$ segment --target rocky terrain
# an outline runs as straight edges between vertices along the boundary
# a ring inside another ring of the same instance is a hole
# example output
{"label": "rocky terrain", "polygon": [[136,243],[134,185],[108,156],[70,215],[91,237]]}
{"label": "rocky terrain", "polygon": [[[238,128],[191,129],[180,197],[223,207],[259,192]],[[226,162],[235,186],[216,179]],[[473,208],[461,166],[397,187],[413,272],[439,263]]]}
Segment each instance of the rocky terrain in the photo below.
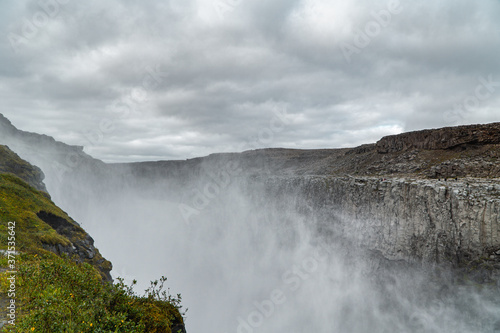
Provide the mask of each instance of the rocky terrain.
{"label": "rocky terrain", "polygon": [[415,149],[432,150],[442,150],[451,149],[466,144],[470,145],[473,144],[477,145],[496,144],[500,144],[500,123],[491,123],[493,124],[450,127],[437,129],[417,131],[384,137],[376,143],[376,148],[379,153],[399,152],[400,151]]}
{"label": "rocky terrain", "polygon": [[44,175],[42,171],[37,167],[33,166],[20,158],[19,156],[12,151],[6,146],[0,146],[0,173],[10,173],[15,175],[22,179],[38,190],[46,192],[45,184],[43,183]]}

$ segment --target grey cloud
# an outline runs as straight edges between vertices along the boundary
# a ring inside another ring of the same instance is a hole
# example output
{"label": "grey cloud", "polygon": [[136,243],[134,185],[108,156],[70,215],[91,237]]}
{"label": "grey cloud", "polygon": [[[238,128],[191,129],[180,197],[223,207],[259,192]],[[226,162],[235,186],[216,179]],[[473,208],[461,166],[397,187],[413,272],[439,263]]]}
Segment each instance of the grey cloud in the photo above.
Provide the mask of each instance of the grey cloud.
{"label": "grey cloud", "polygon": [[[273,116],[272,105],[285,106],[292,120],[272,141],[260,145],[304,148],[341,147],[374,141],[381,136],[400,131],[459,124],[497,121],[500,87],[474,108],[451,117],[445,116],[475,91],[480,76],[500,80],[498,53],[500,3],[493,1],[476,2],[443,0],[434,3],[401,1],[402,13],[392,16],[388,25],[347,62],[340,47],[342,42],[353,43],[357,32],[374,20],[372,12],[387,8],[389,1],[330,2],[319,0],[222,2],[227,10],[221,15],[213,1],[111,1],[70,2],[17,53],[13,53],[6,37],[0,43],[0,95],[5,97],[0,110],[18,126],[27,130],[43,132],[70,143],[85,145],[99,157],[109,161],[172,158],[188,158],[220,151],[236,150],[257,136]],[[12,31],[19,32],[23,18],[31,18],[40,8],[36,1],[21,2],[4,6],[3,15],[10,18],[1,25],[5,36]],[[99,121],[110,118],[115,124],[115,130],[104,134],[101,143],[91,143],[82,133],[99,131]],[[156,81],[150,77],[151,69],[159,71]]]}

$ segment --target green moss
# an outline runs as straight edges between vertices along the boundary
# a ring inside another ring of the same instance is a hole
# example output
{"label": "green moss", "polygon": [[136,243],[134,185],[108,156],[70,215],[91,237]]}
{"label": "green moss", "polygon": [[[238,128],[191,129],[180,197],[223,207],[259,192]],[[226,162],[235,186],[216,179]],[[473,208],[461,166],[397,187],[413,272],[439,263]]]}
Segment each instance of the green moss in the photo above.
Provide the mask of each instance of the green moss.
{"label": "green moss", "polygon": [[0,173],[10,173],[15,175],[36,188],[43,189],[44,185],[42,184],[43,174],[40,169],[38,169],[22,159],[16,154],[12,151],[6,146],[0,145]]}
{"label": "green moss", "polygon": [[[5,239],[8,221],[16,222],[16,244],[19,249],[24,251],[37,250],[43,248],[43,244],[55,245],[60,244],[67,247],[71,242],[67,238],[60,235],[50,226],[38,217],[37,213],[41,211],[45,211],[65,219],[72,222],[78,230],[74,237],[83,237],[85,231],[79,227],[67,214],[60,209],[45,195],[14,175],[6,174],[0,174],[0,230]],[[6,243],[2,242],[1,246],[5,249]]]}
{"label": "green moss", "polygon": [[112,267],[111,263],[109,261],[105,260],[99,267],[107,271],[111,271]]}

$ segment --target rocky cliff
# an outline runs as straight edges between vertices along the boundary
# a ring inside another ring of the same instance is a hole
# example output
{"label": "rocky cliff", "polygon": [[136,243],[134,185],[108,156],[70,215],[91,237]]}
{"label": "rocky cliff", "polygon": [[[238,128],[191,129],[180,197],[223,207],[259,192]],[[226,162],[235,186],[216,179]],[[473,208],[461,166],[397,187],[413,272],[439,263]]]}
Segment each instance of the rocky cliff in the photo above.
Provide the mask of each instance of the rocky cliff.
{"label": "rocky cliff", "polygon": [[23,160],[6,146],[0,145],[0,173],[10,173],[15,175],[22,179],[32,186],[41,191],[46,192],[45,184],[43,183],[44,175],[40,168],[34,166]]}
{"label": "rocky cliff", "polygon": [[294,207],[307,216],[308,220],[316,225],[319,233],[327,233],[348,239],[371,251],[375,251],[392,260],[403,260],[414,263],[437,264],[473,271],[478,274],[477,282],[489,282],[500,278],[500,183],[494,180],[480,179],[468,179],[444,181],[409,178],[399,178],[383,179],[371,177],[350,177],[305,176],[301,177],[273,177],[262,179],[268,195],[261,205],[273,205],[280,208],[292,193]]}

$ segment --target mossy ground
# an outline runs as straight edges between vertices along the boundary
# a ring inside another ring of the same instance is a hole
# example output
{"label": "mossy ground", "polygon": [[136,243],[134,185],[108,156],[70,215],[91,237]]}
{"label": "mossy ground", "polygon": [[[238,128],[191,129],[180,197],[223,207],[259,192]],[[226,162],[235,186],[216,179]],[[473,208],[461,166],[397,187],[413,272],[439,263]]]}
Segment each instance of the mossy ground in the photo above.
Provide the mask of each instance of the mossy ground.
{"label": "mossy ground", "polygon": [[[7,224],[10,220],[16,223],[16,245],[17,249],[22,251],[39,252],[43,248],[43,244],[55,245],[60,244],[66,246],[70,244],[70,240],[60,235],[52,228],[38,217],[37,213],[41,211],[45,211],[61,217],[69,221],[73,220],[63,211],[56,206],[50,199],[14,175],[6,174],[0,174],[0,249],[5,249],[7,244]],[[75,234],[75,237],[83,238],[86,232],[81,228],[80,232]]]}

